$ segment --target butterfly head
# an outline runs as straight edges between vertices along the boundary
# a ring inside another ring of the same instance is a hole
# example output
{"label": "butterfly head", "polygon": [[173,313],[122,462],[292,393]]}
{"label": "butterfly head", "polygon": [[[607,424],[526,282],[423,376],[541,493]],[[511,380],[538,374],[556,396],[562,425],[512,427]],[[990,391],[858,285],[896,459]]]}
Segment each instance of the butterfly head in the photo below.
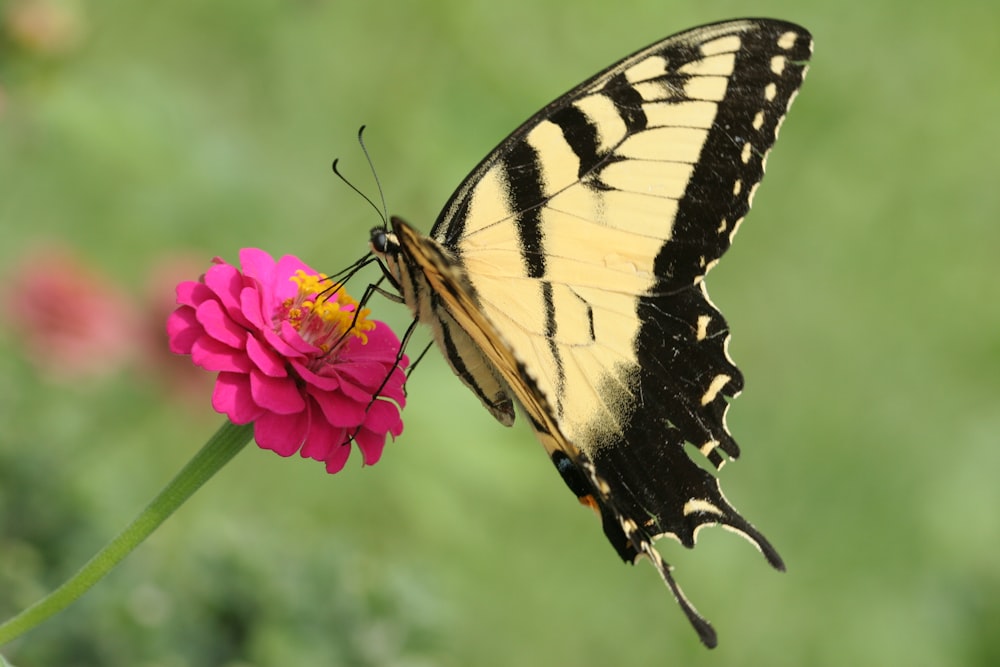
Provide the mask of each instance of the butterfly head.
{"label": "butterfly head", "polygon": [[384,226],[373,227],[370,233],[370,246],[375,255],[384,260],[386,255],[394,255],[398,253],[399,249],[399,243],[396,234],[390,231]]}
{"label": "butterfly head", "polygon": [[370,248],[382,267],[384,274],[396,288],[400,289],[401,270],[400,265],[400,256],[402,251],[399,238],[396,232],[384,224],[371,229],[369,242]]}

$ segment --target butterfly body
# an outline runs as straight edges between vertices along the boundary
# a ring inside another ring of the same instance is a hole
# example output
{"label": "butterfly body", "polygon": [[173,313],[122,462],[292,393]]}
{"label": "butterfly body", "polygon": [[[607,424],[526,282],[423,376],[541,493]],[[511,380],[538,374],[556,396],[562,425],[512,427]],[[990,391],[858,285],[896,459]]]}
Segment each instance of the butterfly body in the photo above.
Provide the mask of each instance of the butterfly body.
{"label": "butterfly body", "polygon": [[429,326],[454,371],[502,424],[514,422],[513,402],[520,404],[561,476],[577,497],[600,515],[608,540],[626,562],[649,557],[707,646],[716,644],[715,632],[684,596],[652,542],[668,535],[691,548],[702,526],[720,524],[746,537],[779,570],[784,566],[775,549],[724,499],[716,477],[690,459],[684,443],[692,444],[717,468],[740,453],[724,422],[729,400],[742,390],[743,377],[728,355],[729,326],[710,300],[703,278],[728,248],[749,207],[780,124],[803,78],[812,40],[802,27],[779,21],[750,19],[703,26],[662,40],[608,68],[543,108],[487,155],[453,195],[427,237],[396,217],[388,229],[373,229],[371,246],[414,315]]}

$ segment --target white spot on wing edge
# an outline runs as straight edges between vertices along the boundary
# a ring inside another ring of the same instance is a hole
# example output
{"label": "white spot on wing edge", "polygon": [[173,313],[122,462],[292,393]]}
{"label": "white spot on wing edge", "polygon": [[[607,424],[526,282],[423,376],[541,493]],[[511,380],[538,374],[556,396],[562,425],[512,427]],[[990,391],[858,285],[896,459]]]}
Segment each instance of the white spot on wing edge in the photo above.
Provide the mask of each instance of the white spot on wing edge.
{"label": "white spot on wing edge", "polygon": [[779,36],[777,43],[778,47],[784,50],[787,50],[793,47],[798,37],[797,33],[793,31],[788,31]]}
{"label": "white spot on wing edge", "polygon": [[701,341],[707,337],[707,329],[712,318],[708,315],[699,315],[697,321],[696,340]]}
{"label": "white spot on wing edge", "polygon": [[707,458],[710,456],[711,452],[715,450],[719,445],[719,441],[715,440],[710,440],[700,447],[699,446],[699,451]]}
{"label": "white spot on wing edge", "polygon": [[730,532],[740,536],[750,543],[758,552],[767,557],[762,546],[758,540],[748,533],[736,527],[724,523],[720,523],[722,528]]}
{"label": "white spot on wing edge", "polygon": [[[743,223],[743,218],[737,218],[736,222],[733,223],[733,228],[729,232],[729,245],[733,245],[733,239],[736,238],[736,234],[740,229],[740,227]],[[747,198],[748,203],[753,200],[753,192],[751,189],[750,195]]]}
{"label": "white spot on wing edge", "polygon": [[[754,184],[754,185],[750,190],[748,194],[748,205],[752,205],[756,193],[760,186],[760,182],[759,182]],[[766,163],[762,159],[762,169],[766,167]]]}
{"label": "white spot on wing edge", "polygon": [[707,500],[702,499],[692,498],[684,504],[682,511],[685,516],[698,512],[703,512],[723,516],[723,511]]}
{"label": "white spot on wing edge", "polygon": [[729,375],[721,373],[714,377],[710,383],[708,388],[701,399],[701,405],[705,406],[712,402],[716,398],[719,393],[731,379]]}
{"label": "white spot on wing edge", "polygon": [[[731,335],[727,335],[723,342],[723,350],[725,357],[729,364],[735,367],[736,366],[735,362],[732,358],[729,351],[729,346],[731,338]],[[727,434],[729,432],[726,426],[723,418],[723,426],[726,430]],[[740,392],[735,392],[734,397],[738,396]],[[727,408],[728,410],[728,403]]]}
{"label": "white spot on wing edge", "polygon": [[770,68],[773,73],[780,76],[784,70],[788,59],[784,56],[778,55],[771,58],[770,64]]}
{"label": "white spot on wing edge", "polygon": [[776,140],[778,136],[781,126],[782,126],[787,115],[787,113],[798,94],[797,90],[790,95],[788,103],[786,104],[785,113],[780,116],[777,120],[774,133],[774,139]]}

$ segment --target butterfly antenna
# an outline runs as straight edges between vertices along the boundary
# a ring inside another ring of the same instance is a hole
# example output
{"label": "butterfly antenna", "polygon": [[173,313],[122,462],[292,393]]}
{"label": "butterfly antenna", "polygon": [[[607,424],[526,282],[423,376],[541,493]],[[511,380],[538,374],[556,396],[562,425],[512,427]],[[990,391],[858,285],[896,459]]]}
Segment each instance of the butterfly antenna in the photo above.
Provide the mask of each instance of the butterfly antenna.
{"label": "butterfly antenna", "polygon": [[[344,183],[367,202],[375,211],[383,223],[383,227],[387,227],[388,221],[385,213],[366,195],[340,172],[338,168],[339,157],[332,162],[332,170],[337,177],[341,179]],[[381,186],[379,186],[380,197],[381,195]],[[382,199],[384,207],[384,196]],[[367,158],[367,150],[365,154]],[[376,177],[376,184],[378,182]]]}
{"label": "butterfly antenna", "polygon": [[369,252],[349,266],[327,277],[331,280],[335,280],[343,276],[346,276],[334,283],[335,287],[334,291],[345,285],[356,274],[367,265],[377,261],[372,252]]}
{"label": "butterfly antenna", "polygon": [[388,220],[388,210],[384,192],[373,161],[369,152],[365,144],[363,134],[367,126],[363,125],[359,128],[358,135],[358,141],[367,161],[378,191],[382,207],[381,216],[383,221],[387,226]]}

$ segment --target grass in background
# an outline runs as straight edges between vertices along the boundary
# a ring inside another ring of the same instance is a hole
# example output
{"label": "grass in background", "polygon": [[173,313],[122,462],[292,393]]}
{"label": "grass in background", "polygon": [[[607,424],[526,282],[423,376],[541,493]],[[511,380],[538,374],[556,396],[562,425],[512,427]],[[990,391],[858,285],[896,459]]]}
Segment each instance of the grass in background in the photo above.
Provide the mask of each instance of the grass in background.
{"label": "grass in background", "polygon": [[[746,455],[723,473],[729,498],[775,542],[790,568],[778,576],[745,543],[722,531],[705,531],[695,552],[662,545],[687,591],[721,633],[716,653],[702,649],[649,566],[622,567],[592,516],[578,508],[523,425],[509,432],[496,425],[438,358],[425,360],[411,385],[405,432],[376,467],[326,477],[320,465],[248,449],[113,575],[70,610],[3,652],[17,665],[91,665],[842,664],[987,665],[1000,661],[999,503],[1000,309],[995,250],[1000,244],[999,131],[997,9],[884,3],[854,14],[828,3],[771,2],[753,12],[799,21],[816,35],[817,54],[741,237],[711,278],[712,295],[735,331],[731,350],[749,380],[728,420]],[[247,245],[296,254],[320,270],[335,271],[363,253],[375,215],[328,172],[332,157],[368,192],[374,191],[353,134],[362,123],[392,211],[427,231],[450,192],[486,151],[541,105],[620,56],[675,31],[747,12],[744,4],[585,3],[449,2],[408,5],[265,0],[162,4],[34,1],[72,12],[64,46],[24,38],[8,17],[21,3],[5,2],[0,58],[0,263],[5,278],[27,252],[56,242],[123,289],[142,323],[161,323],[165,265],[197,265]],[[124,524],[215,430],[206,390],[140,354],[109,377],[59,378],[30,364],[8,318],[0,358],[0,613],[8,615],[60,581]],[[386,302],[376,314],[400,326],[406,314]]]}

